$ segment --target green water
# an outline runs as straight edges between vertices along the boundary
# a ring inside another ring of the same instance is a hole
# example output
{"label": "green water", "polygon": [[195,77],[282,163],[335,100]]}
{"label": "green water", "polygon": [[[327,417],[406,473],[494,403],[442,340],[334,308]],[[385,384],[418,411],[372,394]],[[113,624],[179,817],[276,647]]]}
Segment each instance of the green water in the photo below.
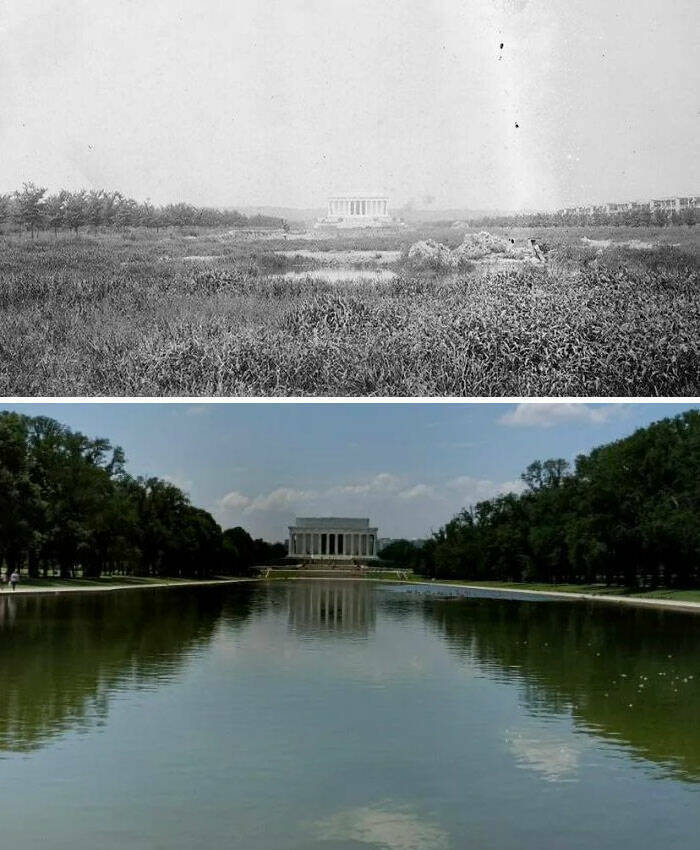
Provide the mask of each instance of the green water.
{"label": "green water", "polygon": [[148,590],[87,596],[0,597],[0,845],[15,850],[146,850],[242,848],[253,850],[422,850],[582,848],[696,848],[700,831],[700,616],[581,603],[484,598],[423,588],[353,582],[299,581],[223,588]]}

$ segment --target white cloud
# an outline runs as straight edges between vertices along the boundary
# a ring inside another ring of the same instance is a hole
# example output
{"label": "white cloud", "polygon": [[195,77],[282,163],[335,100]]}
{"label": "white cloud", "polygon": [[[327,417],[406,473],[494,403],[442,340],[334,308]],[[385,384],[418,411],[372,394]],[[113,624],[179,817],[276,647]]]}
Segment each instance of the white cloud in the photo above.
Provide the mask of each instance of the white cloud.
{"label": "white cloud", "polygon": [[[254,512],[275,512],[297,510],[302,503],[307,507],[312,503],[319,503],[319,510],[330,510],[336,503],[341,510],[344,504],[359,497],[365,499],[369,497],[395,494],[402,486],[401,479],[388,473],[379,473],[366,482],[331,486],[323,491],[305,490],[286,487],[280,487],[268,493],[262,493],[255,496],[248,496],[238,491],[231,491],[218,500],[217,507],[222,511],[250,514]],[[421,495],[417,491],[415,496]]]}
{"label": "white cloud", "polygon": [[397,491],[401,485],[401,481],[398,477],[388,473],[379,473],[367,482],[358,484],[340,485],[331,488],[327,491],[329,495],[339,494],[358,495],[362,495],[376,493],[389,493]]}
{"label": "white cloud", "polygon": [[570,742],[553,739],[533,738],[524,738],[517,733],[506,739],[506,743],[513,754],[519,767],[531,770],[539,774],[546,782],[559,782],[573,779],[578,771],[581,753],[579,749]]}
{"label": "white cloud", "polygon": [[258,495],[252,498],[238,491],[231,491],[218,500],[217,506],[220,511],[228,513],[249,514],[255,512],[266,512],[283,511],[295,508],[299,503],[311,501],[319,496],[315,491],[308,491],[291,488],[278,488],[268,493]]}
{"label": "white cloud", "polygon": [[222,497],[219,501],[219,507],[232,510],[239,510],[247,507],[250,503],[250,499],[243,494],[237,491],[231,491]]}
{"label": "white cloud", "polygon": [[359,807],[342,811],[324,820],[317,821],[314,830],[317,838],[324,842],[350,842],[373,847],[381,847],[387,850],[423,850],[427,848],[434,850],[447,850],[449,842],[447,833],[438,825],[422,819],[407,807],[390,806],[386,804],[382,807],[376,806]]}
{"label": "white cloud", "polygon": [[241,524],[256,534],[276,539],[293,515],[368,516],[391,536],[415,538],[425,535],[429,528],[441,526],[463,508],[508,492],[521,492],[524,486],[520,480],[500,482],[466,475],[429,481],[414,481],[383,471],[362,481],[339,482],[318,490],[283,486],[257,494],[232,490],[219,499],[214,507],[214,514],[222,525]]}
{"label": "white cloud", "polygon": [[273,511],[286,510],[291,508],[295,508],[298,503],[311,501],[317,498],[319,494],[314,491],[308,491],[290,488],[278,488],[267,494],[260,495],[251,501],[249,505],[245,507],[245,512],[260,511]]}
{"label": "white cloud", "polygon": [[464,502],[471,504],[511,492],[520,493],[524,488],[523,481],[515,480],[503,482],[497,482],[487,479],[482,479],[469,476],[459,476],[446,482],[446,487],[459,494]]}
{"label": "white cloud", "polygon": [[405,500],[422,499],[432,499],[436,498],[435,490],[429,485],[422,483],[420,483],[398,493],[398,497]]}
{"label": "white cloud", "polygon": [[177,487],[188,495],[194,483],[191,479],[186,478],[179,474],[175,474],[173,475],[165,475],[161,476],[161,479]]}
{"label": "white cloud", "polygon": [[567,423],[601,424],[610,420],[621,410],[622,406],[614,404],[597,406],[592,406],[584,403],[558,402],[534,403],[528,402],[519,404],[512,410],[500,417],[499,422],[506,425],[517,426],[550,427]]}

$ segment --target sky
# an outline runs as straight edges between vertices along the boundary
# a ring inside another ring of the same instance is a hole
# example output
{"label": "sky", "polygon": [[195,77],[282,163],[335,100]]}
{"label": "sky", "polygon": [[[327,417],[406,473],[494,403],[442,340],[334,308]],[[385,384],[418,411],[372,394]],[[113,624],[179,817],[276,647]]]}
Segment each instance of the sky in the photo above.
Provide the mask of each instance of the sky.
{"label": "sky", "polygon": [[286,539],[287,529],[297,516],[367,516],[379,529],[379,537],[421,539],[440,527],[463,508],[501,493],[520,490],[520,474],[534,459],[561,458],[574,462],[575,457],[660,419],[699,406],[681,403],[422,403],[83,403],[1,403],[0,408],[50,417],[89,436],[106,437],[124,449],[130,474],[162,477],[183,488],[196,506],[209,509],[224,528],[241,525],[254,536],[273,541]]}
{"label": "sky", "polygon": [[13,0],[0,0],[0,191],[11,191],[27,179],[49,188],[109,188],[158,203],[183,201],[220,206],[275,205],[303,207],[324,205],[328,194],[386,191],[395,207],[411,202],[416,208],[531,209],[699,192],[700,164],[697,156],[700,8],[695,0],[333,0]]}

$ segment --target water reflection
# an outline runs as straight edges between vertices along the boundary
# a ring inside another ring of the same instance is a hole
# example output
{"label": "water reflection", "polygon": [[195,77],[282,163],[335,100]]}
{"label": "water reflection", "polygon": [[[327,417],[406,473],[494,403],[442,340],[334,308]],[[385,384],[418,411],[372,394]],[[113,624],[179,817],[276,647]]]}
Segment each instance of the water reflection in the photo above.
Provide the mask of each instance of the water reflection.
{"label": "water reflection", "polygon": [[519,767],[533,771],[549,782],[569,781],[575,778],[579,765],[582,749],[581,745],[574,745],[569,740],[539,736],[524,736],[521,732],[507,733],[506,740],[507,746],[514,756]]}
{"label": "water reflection", "polygon": [[[675,612],[561,602],[544,604],[472,599],[424,602],[424,613],[447,642],[452,652],[490,676],[520,685],[521,699],[530,716],[544,718],[569,714],[579,729],[632,749],[634,755],[657,763],[667,773],[700,782],[700,617]],[[516,735],[509,740],[509,747],[520,763],[528,763],[552,779],[572,772],[578,754],[561,750],[559,741],[535,741]]]}
{"label": "water reflection", "polygon": [[[86,729],[105,722],[111,695],[117,690],[154,687],[175,677],[186,659],[209,643],[222,610],[222,594],[202,589],[195,592],[172,589],[70,596],[0,596],[0,751],[28,751],[38,748],[50,739],[70,729]],[[231,623],[247,616],[250,588],[242,588],[227,605],[227,619]]]}
{"label": "water reflection", "polygon": [[376,611],[375,606],[375,597],[371,584],[356,580],[338,581],[311,581],[301,580],[287,585],[288,625],[290,630],[300,635],[324,636],[329,635],[362,636],[374,631]]}
{"label": "water reflection", "polygon": [[580,604],[429,598],[370,582],[299,581],[71,597],[0,598],[0,781],[3,806],[15,815],[2,821],[3,846],[32,850],[49,834],[52,850],[119,850],[141,843],[178,850],[201,846],[265,850],[332,850],[494,847],[505,850],[594,847],[615,850],[627,841],[642,849],[695,846],[700,820],[695,781],[700,777],[699,617]]}
{"label": "water reflection", "polygon": [[317,839],[325,843],[331,841],[343,842],[342,847],[383,848],[387,850],[446,850],[449,846],[449,837],[446,831],[438,825],[425,821],[409,808],[387,804],[362,807],[342,811],[317,823],[314,831]]}
{"label": "water reflection", "polygon": [[[589,743],[605,739],[634,757],[661,766],[661,773],[700,783],[700,618],[672,612],[564,602],[538,603],[485,599],[425,599],[360,581],[298,581],[269,585],[241,585],[229,591],[218,589],[148,591],[72,596],[0,597],[0,751],[33,751],[63,733],[106,723],[111,702],[118,691],[154,689],[179,679],[189,662],[199,666],[216,634],[222,634],[221,649],[235,644],[237,658],[246,658],[245,669],[276,683],[281,675],[256,648],[270,643],[292,691],[305,701],[309,692],[303,678],[313,669],[319,677],[315,693],[331,689],[322,662],[305,653],[305,640],[327,641],[329,663],[344,688],[382,684],[381,692],[397,703],[387,712],[399,730],[404,725],[402,689],[420,688],[428,705],[434,688],[445,688],[456,659],[467,674],[507,685],[517,697],[524,723],[502,725],[499,741],[518,766],[552,783],[576,778]],[[563,718],[583,734],[572,737],[558,722]],[[336,638],[359,638],[350,653]]]}

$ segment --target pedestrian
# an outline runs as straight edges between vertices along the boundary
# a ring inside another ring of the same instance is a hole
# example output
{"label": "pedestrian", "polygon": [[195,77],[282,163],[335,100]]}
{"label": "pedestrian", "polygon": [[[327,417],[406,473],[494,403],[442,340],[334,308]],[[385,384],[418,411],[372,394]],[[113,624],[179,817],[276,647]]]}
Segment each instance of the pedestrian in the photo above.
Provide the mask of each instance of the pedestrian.
{"label": "pedestrian", "polygon": [[16,586],[20,579],[19,573],[15,569],[10,576],[10,583],[13,591],[15,590]]}

